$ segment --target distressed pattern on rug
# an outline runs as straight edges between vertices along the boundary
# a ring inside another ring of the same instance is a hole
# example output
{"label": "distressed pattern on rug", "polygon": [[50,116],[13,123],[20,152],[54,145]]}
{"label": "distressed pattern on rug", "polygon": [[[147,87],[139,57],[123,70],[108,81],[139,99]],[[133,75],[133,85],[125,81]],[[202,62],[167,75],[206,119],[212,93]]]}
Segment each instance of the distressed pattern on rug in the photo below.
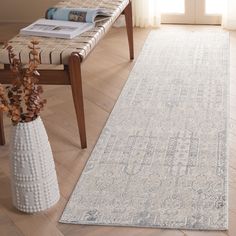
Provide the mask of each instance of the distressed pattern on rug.
{"label": "distressed pattern on rug", "polygon": [[217,31],[188,32],[158,30],[151,32],[120,96],[84,169],[79,181],[61,217],[60,222],[65,223],[169,228],[192,229],[223,230],[227,228],[228,221],[227,198],[227,115],[229,68],[229,34]]}

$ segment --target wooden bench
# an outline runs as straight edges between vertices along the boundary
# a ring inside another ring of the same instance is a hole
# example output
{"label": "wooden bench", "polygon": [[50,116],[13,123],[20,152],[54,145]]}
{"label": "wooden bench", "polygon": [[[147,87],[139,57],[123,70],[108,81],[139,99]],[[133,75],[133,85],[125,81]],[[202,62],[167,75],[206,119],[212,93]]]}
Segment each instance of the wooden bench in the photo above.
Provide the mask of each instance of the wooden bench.
{"label": "wooden bench", "polygon": [[[40,84],[57,85],[71,85],[72,93],[76,114],[82,149],[87,147],[83,97],[81,71],[81,64],[95,47],[101,39],[109,30],[115,21],[121,14],[125,14],[126,25],[128,37],[130,57],[131,61],[134,57],[133,42],[132,7],[131,0],[70,0],[68,1],[62,1],[54,7],[82,7],[86,8],[101,7],[109,10],[112,14],[111,18],[103,22],[97,23],[95,28],[86,32],[81,35],[70,40],[64,39],[40,37],[35,37],[40,43],[40,56],[41,64],[52,65],[63,65],[65,69],[59,70],[52,70],[48,69],[39,71],[41,75],[40,80]],[[17,35],[8,42],[13,46],[15,52],[19,57],[22,63],[28,63],[29,57],[29,51],[28,46],[32,37],[28,36],[23,36]],[[4,84],[8,84],[12,81],[13,76],[10,70],[8,52],[2,48],[0,50],[0,64],[3,64],[3,69],[0,69],[0,83]],[[3,121],[3,115],[0,111],[0,145],[4,145],[5,141]]]}

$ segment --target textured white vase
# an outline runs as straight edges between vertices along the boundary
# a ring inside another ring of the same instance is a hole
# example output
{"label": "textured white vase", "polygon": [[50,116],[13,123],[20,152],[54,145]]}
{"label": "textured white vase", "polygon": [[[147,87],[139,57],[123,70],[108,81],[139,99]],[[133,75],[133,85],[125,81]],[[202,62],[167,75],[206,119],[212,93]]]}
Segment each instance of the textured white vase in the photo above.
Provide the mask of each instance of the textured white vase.
{"label": "textured white vase", "polygon": [[14,206],[21,211],[31,213],[39,212],[49,208],[59,201],[60,196],[56,172],[51,148],[44,125],[40,117],[35,120],[27,123],[20,123],[13,127],[12,138],[10,169],[11,169],[11,175],[12,197]]}

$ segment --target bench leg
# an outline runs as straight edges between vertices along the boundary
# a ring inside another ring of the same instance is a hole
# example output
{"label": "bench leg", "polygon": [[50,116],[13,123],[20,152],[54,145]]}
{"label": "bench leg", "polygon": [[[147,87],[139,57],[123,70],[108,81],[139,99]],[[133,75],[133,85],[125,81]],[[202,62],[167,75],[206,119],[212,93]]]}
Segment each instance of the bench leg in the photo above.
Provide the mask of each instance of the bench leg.
{"label": "bench leg", "polygon": [[69,59],[69,75],[71,84],[72,92],[74,103],[77,119],[78,126],[79,130],[81,145],[82,149],[87,148],[86,134],[85,123],[84,111],[83,98],[82,86],[81,65],[81,60],[79,55],[73,52]]}
{"label": "bench leg", "polygon": [[133,36],[133,28],[132,11],[132,4],[130,1],[129,4],[127,6],[124,11],[126,23],[127,32],[129,45],[130,57],[131,60],[135,59],[134,58],[134,53]]}
{"label": "bench leg", "polygon": [[0,145],[5,145],[5,137],[4,133],[3,118],[3,114],[1,110],[0,112]]}

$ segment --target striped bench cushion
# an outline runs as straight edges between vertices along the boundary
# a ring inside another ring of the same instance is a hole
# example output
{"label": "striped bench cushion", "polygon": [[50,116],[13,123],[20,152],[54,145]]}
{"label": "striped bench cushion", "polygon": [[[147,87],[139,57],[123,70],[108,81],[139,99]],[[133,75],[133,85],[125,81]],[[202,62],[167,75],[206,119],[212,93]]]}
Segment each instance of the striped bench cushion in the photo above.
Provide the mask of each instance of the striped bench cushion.
{"label": "striped bench cushion", "polygon": [[[27,36],[17,35],[12,39],[8,42],[13,46],[15,52],[19,57],[22,63],[28,63],[29,57],[29,51],[28,46],[32,38],[32,37],[40,42],[40,56],[41,64],[46,64],[61,65],[59,64],[67,65],[69,57],[72,52],[78,52],[83,61],[109,29],[128,4],[130,0],[65,0],[58,3],[55,7],[71,7],[73,8],[77,7],[88,8],[100,7],[109,10],[112,14],[111,18],[105,21],[97,23],[95,28],[80,35],[72,39],[67,39],[51,38],[43,37]],[[9,59],[8,54],[6,50],[1,48],[0,51],[0,64],[9,64]]]}

